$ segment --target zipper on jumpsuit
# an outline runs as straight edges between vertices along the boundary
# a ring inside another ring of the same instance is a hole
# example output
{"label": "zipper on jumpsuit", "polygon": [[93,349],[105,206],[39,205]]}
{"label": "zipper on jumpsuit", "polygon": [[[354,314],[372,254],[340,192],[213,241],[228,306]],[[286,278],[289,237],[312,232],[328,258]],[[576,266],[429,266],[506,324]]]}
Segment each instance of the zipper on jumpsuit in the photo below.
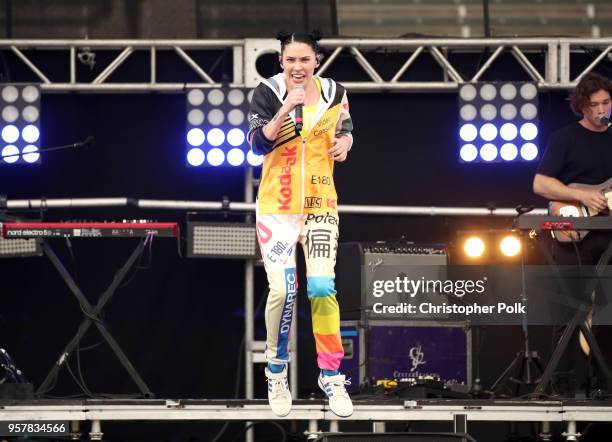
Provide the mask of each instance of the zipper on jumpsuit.
{"label": "zipper on jumpsuit", "polygon": [[304,213],[305,189],[305,145],[307,140],[306,137],[302,137],[302,141],[301,142],[302,146],[301,165],[301,211],[300,213],[303,217]]}

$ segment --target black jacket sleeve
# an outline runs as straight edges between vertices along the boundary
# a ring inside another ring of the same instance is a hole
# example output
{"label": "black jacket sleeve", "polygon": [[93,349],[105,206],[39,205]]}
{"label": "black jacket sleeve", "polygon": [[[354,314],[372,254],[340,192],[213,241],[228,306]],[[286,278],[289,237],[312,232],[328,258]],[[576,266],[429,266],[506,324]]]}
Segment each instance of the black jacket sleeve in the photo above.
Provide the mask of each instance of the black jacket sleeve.
{"label": "black jacket sleeve", "polygon": [[273,117],[275,113],[273,106],[277,100],[272,91],[265,85],[261,83],[254,89],[253,96],[250,105],[248,117],[249,125],[248,141],[253,151],[257,154],[266,154],[273,150],[274,144],[274,140],[267,139],[263,133],[263,128]]}

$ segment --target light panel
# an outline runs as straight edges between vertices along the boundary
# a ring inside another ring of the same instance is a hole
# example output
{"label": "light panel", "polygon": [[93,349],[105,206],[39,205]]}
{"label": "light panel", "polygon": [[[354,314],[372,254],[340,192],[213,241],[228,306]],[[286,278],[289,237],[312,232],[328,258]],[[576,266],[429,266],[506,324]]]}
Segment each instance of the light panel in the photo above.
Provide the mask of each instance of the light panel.
{"label": "light panel", "polygon": [[38,85],[26,84],[0,84],[0,166],[6,166],[24,164],[41,164],[40,146],[40,105],[41,93]]}
{"label": "light panel", "polygon": [[458,94],[459,126],[458,133],[459,161],[465,163],[500,163],[529,162],[539,159],[538,138],[538,89],[534,83],[505,82],[484,82],[460,85]]}
{"label": "light panel", "polygon": [[224,87],[208,89],[193,89],[188,91],[186,95],[187,116],[186,127],[186,164],[191,167],[211,167],[218,168],[224,166],[239,167],[260,166],[263,162],[263,157],[252,153],[246,138],[248,131],[248,122],[246,117],[253,89]]}

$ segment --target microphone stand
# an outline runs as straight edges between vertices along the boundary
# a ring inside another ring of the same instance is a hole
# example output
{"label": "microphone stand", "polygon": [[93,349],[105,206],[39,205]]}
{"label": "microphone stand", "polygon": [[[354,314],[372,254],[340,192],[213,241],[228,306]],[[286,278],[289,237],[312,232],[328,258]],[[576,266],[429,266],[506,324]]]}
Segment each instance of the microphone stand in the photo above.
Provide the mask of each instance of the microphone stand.
{"label": "microphone stand", "polygon": [[[85,140],[71,144],[51,147],[39,150],[31,153],[43,153],[60,150],[76,148],[85,147],[90,145],[93,146],[95,139],[93,136],[88,136]],[[0,159],[4,159],[24,155],[21,153],[16,154],[4,155],[0,155]]]}

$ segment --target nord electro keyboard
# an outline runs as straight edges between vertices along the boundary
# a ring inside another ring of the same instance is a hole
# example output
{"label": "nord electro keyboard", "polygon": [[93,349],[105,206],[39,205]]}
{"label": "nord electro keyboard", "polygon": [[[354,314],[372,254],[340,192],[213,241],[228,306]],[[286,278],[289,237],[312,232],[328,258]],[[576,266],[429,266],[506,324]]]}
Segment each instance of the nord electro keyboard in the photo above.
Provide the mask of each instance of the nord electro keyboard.
{"label": "nord electro keyboard", "polygon": [[135,222],[33,222],[2,223],[2,238],[50,238],[67,237],[74,238],[127,237],[145,237],[149,236],[166,237],[178,237],[178,223]]}
{"label": "nord electro keyboard", "polygon": [[522,230],[528,230],[532,229],[539,230],[612,230],[612,217],[605,216],[589,217],[572,217],[550,216],[528,215],[521,215],[515,222],[515,227]]}

